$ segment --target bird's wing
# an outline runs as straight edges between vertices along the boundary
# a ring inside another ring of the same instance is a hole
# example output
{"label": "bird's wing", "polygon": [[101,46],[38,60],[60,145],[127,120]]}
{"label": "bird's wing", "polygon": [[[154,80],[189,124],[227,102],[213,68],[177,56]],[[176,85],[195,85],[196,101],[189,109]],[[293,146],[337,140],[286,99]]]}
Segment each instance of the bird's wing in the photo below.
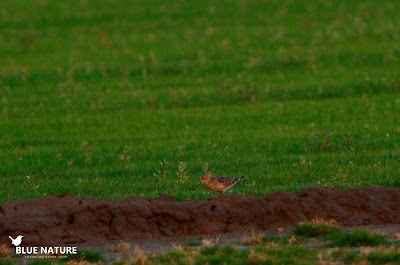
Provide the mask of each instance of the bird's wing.
{"label": "bird's wing", "polygon": [[219,182],[225,186],[229,186],[236,183],[237,181],[237,179],[223,176],[219,176],[221,177],[216,177],[214,178],[218,180],[218,182]]}

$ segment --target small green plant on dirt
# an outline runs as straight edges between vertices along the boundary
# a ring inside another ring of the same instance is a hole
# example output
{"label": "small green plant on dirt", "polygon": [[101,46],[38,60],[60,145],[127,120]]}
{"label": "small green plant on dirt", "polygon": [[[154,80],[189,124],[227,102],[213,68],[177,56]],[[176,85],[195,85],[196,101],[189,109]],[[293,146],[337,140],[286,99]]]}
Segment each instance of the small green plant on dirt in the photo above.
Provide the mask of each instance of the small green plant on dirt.
{"label": "small green plant on dirt", "polygon": [[188,179],[188,175],[186,171],[186,163],[185,163],[182,161],[180,161],[178,167],[177,176],[179,183],[183,183]]}

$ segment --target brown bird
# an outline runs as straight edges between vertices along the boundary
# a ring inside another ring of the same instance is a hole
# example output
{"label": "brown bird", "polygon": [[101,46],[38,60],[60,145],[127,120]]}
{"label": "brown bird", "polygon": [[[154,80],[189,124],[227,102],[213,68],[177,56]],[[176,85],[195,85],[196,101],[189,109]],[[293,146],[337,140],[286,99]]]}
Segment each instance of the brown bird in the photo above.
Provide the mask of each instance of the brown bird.
{"label": "brown bird", "polygon": [[215,191],[224,192],[228,190],[234,186],[237,182],[243,179],[245,179],[245,176],[240,177],[238,178],[234,178],[222,176],[218,176],[212,177],[208,175],[205,175],[201,177],[200,182],[198,186],[199,186],[203,183],[205,183],[207,187],[211,190]]}

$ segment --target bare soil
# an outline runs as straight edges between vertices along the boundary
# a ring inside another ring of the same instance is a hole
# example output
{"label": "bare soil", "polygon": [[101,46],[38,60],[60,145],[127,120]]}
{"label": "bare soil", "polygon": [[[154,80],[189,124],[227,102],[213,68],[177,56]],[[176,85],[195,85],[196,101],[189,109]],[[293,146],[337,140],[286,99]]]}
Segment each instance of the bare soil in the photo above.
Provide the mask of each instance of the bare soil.
{"label": "bare soil", "polygon": [[300,222],[312,219],[316,217],[336,220],[340,225],[349,227],[362,226],[376,227],[384,232],[398,231],[400,220],[400,188],[376,187],[357,189],[340,190],[322,187],[305,188],[297,192],[277,192],[260,196],[218,195],[203,201],[186,200],[177,202],[173,197],[161,194],[157,199],[138,197],[130,197],[118,200],[102,200],[87,196],[79,197],[65,194],[26,201],[11,201],[0,205],[0,244],[10,244],[8,236],[24,235],[23,245],[36,245],[40,246],[57,245],[105,246],[110,244],[115,245],[122,241],[135,242],[145,248],[157,242],[156,246],[193,240],[199,240],[206,235],[217,237],[222,235],[221,240],[230,239],[237,240],[239,235],[253,231],[276,231],[277,227],[287,230]]}

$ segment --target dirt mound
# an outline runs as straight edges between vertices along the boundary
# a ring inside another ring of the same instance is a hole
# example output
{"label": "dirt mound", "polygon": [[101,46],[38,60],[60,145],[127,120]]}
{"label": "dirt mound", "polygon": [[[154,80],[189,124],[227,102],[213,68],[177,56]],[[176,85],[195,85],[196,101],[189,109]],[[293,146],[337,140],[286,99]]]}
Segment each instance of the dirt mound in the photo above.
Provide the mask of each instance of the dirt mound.
{"label": "dirt mound", "polygon": [[347,226],[400,223],[400,188],[372,187],[364,189],[350,189],[343,191],[327,188],[316,187],[303,189],[295,193],[289,192],[277,192],[260,196],[219,195],[203,201],[188,200],[177,202],[172,196],[162,195],[156,199],[137,197],[130,197],[119,200],[102,200],[89,197],[77,197],[67,194],[26,201],[15,201],[7,202],[0,206],[0,243],[9,243],[8,235],[15,237],[20,234],[24,236],[24,245],[51,245],[112,240],[130,240],[157,237],[210,234],[273,229],[280,227],[289,228],[299,222],[317,217],[336,220],[342,225]]}

